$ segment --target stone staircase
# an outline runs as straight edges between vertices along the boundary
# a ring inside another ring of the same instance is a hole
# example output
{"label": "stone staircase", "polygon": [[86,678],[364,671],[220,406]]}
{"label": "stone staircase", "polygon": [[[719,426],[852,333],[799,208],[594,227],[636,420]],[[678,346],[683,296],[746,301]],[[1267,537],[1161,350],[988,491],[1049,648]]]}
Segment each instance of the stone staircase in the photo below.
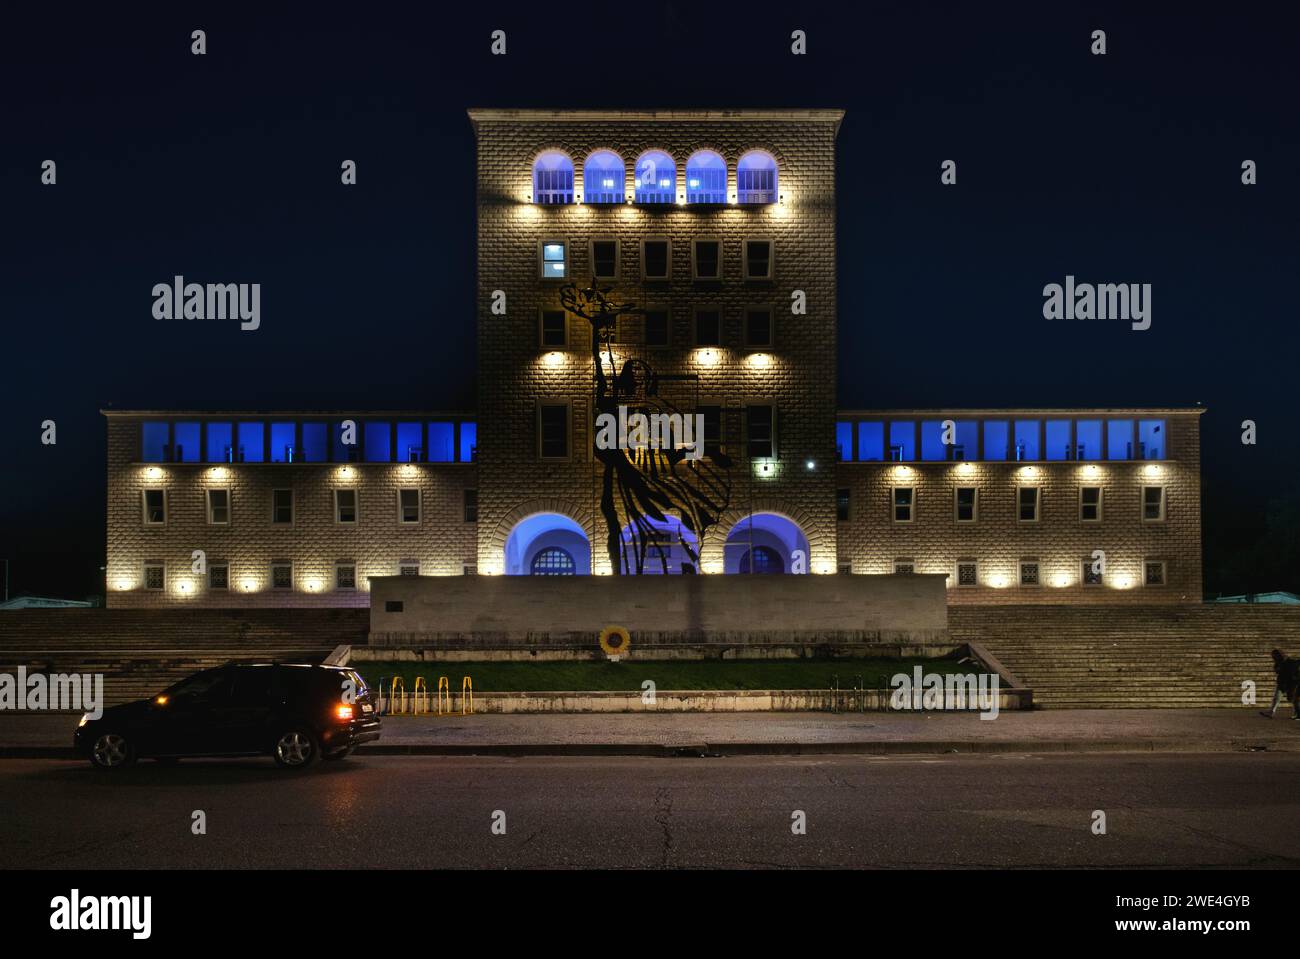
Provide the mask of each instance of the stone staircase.
{"label": "stone staircase", "polygon": [[368,609],[154,610],[40,609],[0,612],[0,672],[14,673],[19,665],[45,672],[103,673],[106,705],[148,697],[195,671],[235,660],[321,662],[338,644],[365,644],[368,626]]}
{"label": "stone staircase", "polygon": [[[949,607],[949,627],[954,641],[980,642],[1034,692],[1035,704],[1050,708],[1241,707],[1242,681],[1253,680],[1257,685],[1257,709],[1268,705],[1275,685],[1269,651],[1276,646],[1292,657],[1300,654],[1300,608],[1256,605],[1136,606],[1130,607],[1017,605]],[[1290,717],[1289,707],[1277,715]]]}

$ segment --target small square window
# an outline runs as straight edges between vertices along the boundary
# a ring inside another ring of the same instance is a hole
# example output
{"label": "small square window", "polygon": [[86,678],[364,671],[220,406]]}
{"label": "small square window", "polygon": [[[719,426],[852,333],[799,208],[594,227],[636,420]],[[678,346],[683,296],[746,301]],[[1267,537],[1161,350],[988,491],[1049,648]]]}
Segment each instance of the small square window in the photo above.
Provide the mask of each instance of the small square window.
{"label": "small square window", "polygon": [[643,278],[647,280],[662,280],[669,279],[671,267],[670,244],[668,240],[662,239],[651,240],[647,239],[642,242],[642,264]]}
{"label": "small square window", "polygon": [[541,278],[546,279],[565,279],[567,275],[567,243],[559,239],[541,242]]}
{"label": "small square window", "polygon": [[404,577],[418,577],[420,574],[420,564],[418,560],[401,560],[398,565],[398,575]]}
{"label": "small square window", "polygon": [[351,590],[356,588],[356,567],[354,563],[337,563],[335,569],[336,572],[335,583],[337,589]]}
{"label": "small square window", "polygon": [[292,588],[292,564],[287,562],[277,562],[272,564],[271,569],[271,584],[273,589],[280,590],[288,590]]}
{"label": "small square window", "polygon": [[773,323],[772,312],[770,308],[751,308],[746,311],[745,332],[745,341],[747,347],[771,347],[773,343]]}
{"label": "small square window", "polygon": [[338,524],[353,524],[357,523],[358,516],[356,491],[349,489],[337,489],[335,493],[335,519]]}
{"label": "small square window", "polygon": [[670,343],[670,326],[669,311],[661,309],[648,309],[644,315],[644,337],[645,345],[649,347],[668,347]]}
{"label": "small square window", "polygon": [[285,525],[293,523],[293,495],[291,489],[273,489],[272,518],[273,524]]}
{"label": "small square window", "polygon": [[158,489],[148,489],[143,491],[143,521],[145,525],[154,526],[166,525],[166,495],[164,490]]}
{"label": "small square window", "polygon": [[1020,561],[1020,586],[1037,586],[1040,584],[1039,573],[1039,562],[1035,559],[1029,559]]}
{"label": "small square window", "polygon": [[852,563],[840,563],[837,567],[837,573],[840,575],[852,575]]}
{"label": "small square window", "polygon": [[1079,518],[1081,522],[1099,522],[1101,518],[1102,488],[1094,486],[1080,487]]}
{"label": "small square window", "polygon": [[893,518],[895,522],[903,523],[913,521],[914,488],[908,487],[895,487],[892,492],[893,504]]}
{"label": "small square window", "polygon": [[591,265],[594,278],[616,280],[619,274],[619,241],[611,239],[592,240],[590,245]]}
{"label": "small square window", "polygon": [[957,565],[957,585],[960,587],[973,587],[978,585],[977,563],[973,561],[959,561]]}
{"label": "small square window", "polygon": [[209,525],[228,525],[230,521],[230,495],[227,489],[208,489],[207,494],[207,516]]}
{"label": "small square window", "polygon": [[147,590],[163,590],[165,585],[165,568],[163,564],[159,563],[146,563],[144,566],[144,588]]}
{"label": "small square window", "polygon": [[1039,518],[1040,492],[1039,487],[1021,487],[1018,491],[1018,518],[1020,522],[1037,522]]}
{"label": "small square window", "polygon": [[976,522],[977,517],[977,506],[978,492],[976,487],[958,487],[955,491],[955,518],[957,522],[966,523]]}
{"label": "small square window", "polygon": [[837,521],[842,522],[848,522],[850,518],[851,489],[847,488],[839,488],[836,492],[836,501]]}
{"label": "small square window", "polygon": [[772,242],[768,240],[746,240],[744,245],[745,249],[745,268],[744,279],[749,280],[767,280],[772,278]]}
{"label": "small square window", "polygon": [[915,573],[914,560],[910,559],[896,559],[894,562],[894,573],[897,575],[911,575]]}
{"label": "small square window", "polygon": [[540,345],[545,348],[553,348],[562,349],[567,346],[567,321],[565,311],[561,310],[542,310],[540,324]]}
{"label": "small square window", "polygon": [[697,310],[695,315],[696,337],[696,345],[701,346],[721,346],[721,314],[719,310]]}
{"label": "small square window", "polygon": [[217,563],[208,565],[208,587],[212,590],[227,590],[229,587],[229,569],[227,564],[221,563]]}
{"label": "small square window", "polygon": [[467,523],[476,523],[478,520],[478,512],[477,489],[463,489],[463,520]]}
{"label": "small square window", "polygon": [[1103,574],[1101,557],[1083,559],[1081,566],[1081,581],[1084,586],[1103,586]]}
{"label": "small square window", "polygon": [[397,600],[387,600],[385,603],[385,612],[392,613],[402,613],[404,610],[404,605],[403,601]]}
{"label": "small square window", "polygon": [[399,504],[399,522],[403,524],[418,524],[421,519],[420,491],[416,489],[399,489],[398,494]]}
{"label": "small square window", "polygon": [[477,568],[476,564],[464,564],[462,567],[462,574],[466,576],[472,576],[477,575]]}
{"label": "small square window", "polygon": [[694,240],[693,245],[693,275],[696,280],[716,280],[721,278],[721,242],[716,240]]}
{"label": "small square window", "polygon": [[1148,560],[1144,562],[1144,584],[1147,586],[1162,586],[1166,585],[1166,564],[1162,561]]}
{"label": "small square window", "polygon": [[1165,520],[1166,507],[1165,502],[1165,487],[1147,486],[1143,488],[1143,521],[1148,522],[1159,522]]}

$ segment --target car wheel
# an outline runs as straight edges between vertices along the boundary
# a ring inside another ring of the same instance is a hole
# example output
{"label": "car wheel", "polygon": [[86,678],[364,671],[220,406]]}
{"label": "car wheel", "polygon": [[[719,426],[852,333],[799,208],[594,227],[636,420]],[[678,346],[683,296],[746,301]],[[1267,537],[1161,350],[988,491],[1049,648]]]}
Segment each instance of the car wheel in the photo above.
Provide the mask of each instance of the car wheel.
{"label": "car wheel", "polygon": [[133,763],[136,758],[135,749],[124,736],[116,732],[107,732],[98,736],[92,745],[91,760],[94,767],[102,769],[114,769]]}
{"label": "car wheel", "polygon": [[323,756],[324,759],[329,760],[339,760],[348,757],[353,751],[354,747],[346,747]]}
{"label": "car wheel", "polygon": [[274,748],[274,758],[279,765],[288,768],[303,768],[313,763],[319,755],[319,747],[311,733],[301,728],[296,727],[285,731],[276,741]]}

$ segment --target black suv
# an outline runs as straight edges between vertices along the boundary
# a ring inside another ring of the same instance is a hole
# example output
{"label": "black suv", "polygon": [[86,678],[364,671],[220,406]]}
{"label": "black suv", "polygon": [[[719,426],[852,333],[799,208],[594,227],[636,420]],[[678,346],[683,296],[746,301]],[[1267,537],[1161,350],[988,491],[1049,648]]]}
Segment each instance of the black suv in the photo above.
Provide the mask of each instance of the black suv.
{"label": "black suv", "polygon": [[74,737],[74,749],[100,768],[118,768],[144,756],[168,762],[191,756],[272,755],[282,767],[303,768],[319,758],[340,759],[350,754],[356,745],[379,739],[381,727],[375,697],[357,671],[338,666],[233,663],[200,672],[172,686],[154,698],[110,707],[97,720],[84,715]]}

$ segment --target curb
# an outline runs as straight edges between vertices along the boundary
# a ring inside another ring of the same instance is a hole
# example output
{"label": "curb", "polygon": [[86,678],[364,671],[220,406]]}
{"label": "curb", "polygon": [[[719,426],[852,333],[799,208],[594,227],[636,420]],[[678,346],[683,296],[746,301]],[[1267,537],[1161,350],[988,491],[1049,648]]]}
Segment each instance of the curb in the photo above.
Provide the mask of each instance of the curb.
{"label": "curb", "polygon": [[[597,757],[621,756],[658,758],[752,756],[954,754],[1063,753],[1082,754],[1120,752],[1147,753],[1300,752],[1300,738],[1260,740],[1246,739],[1210,740],[1153,739],[1072,741],[1058,740],[949,741],[868,741],[807,743],[789,742],[671,743],[442,744],[421,743],[358,746],[356,754],[372,756]],[[78,758],[70,747],[30,746],[0,746],[0,759],[47,759],[70,760]]]}

